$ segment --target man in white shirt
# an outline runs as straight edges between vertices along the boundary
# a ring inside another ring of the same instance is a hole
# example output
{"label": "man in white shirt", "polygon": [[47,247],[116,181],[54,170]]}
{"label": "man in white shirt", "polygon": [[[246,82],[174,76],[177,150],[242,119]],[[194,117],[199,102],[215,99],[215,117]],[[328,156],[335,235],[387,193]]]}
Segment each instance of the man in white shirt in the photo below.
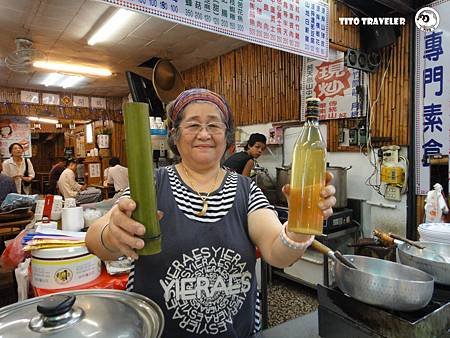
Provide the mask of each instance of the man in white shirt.
{"label": "man in white shirt", "polygon": [[77,203],[78,204],[82,204],[96,202],[100,201],[101,197],[101,191],[93,187],[87,188],[87,185],[81,185],[76,182],[75,175],[77,168],[77,160],[71,158],[67,160],[66,169],[62,173],[57,183],[59,191],[65,199],[68,198],[75,198]]}
{"label": "man in white shirt", "polygon": [[128,171],[126,167],[120,165],[119,157],[112,157],[109,161],[109,167],[107,173],[107,184],[115,185],[114,186],[115,193],[123,190],[129,186]]}

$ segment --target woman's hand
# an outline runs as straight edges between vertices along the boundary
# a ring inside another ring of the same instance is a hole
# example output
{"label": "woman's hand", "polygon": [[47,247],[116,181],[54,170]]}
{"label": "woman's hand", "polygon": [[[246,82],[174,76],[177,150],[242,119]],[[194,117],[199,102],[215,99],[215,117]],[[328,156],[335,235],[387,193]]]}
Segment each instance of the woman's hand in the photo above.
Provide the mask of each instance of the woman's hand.
{"label": "woman's hand", "polygon": [[29,176],[25,177],[21,177],[23,181],[27,182],[31,182],[32,181],[32,177],[27,177]]}
{"label": "woman's hand", "polygon": [[[103,235],[103,240],[105,244],[109,249],[118,251],[121,254],[134,259],[138,259],[138,256],[135,250],[143,248],[145,243],[139,236],[143,236],[145,232],[145,226],[131,218],[132,213],[136,207],[136,203],[130,198],[121,198],[116,206],[113,208],[109,222],[109,226],[105,231]],[[158,220],[160,220],[163,216],[162,212],[158,211]]]}
{"label": "woman's hand", "polygon": [[[322,188],[320,194],[322,199],[319,203],[319,207],[323,213],[324,219],[326,219],[331,216],[333,212],[332,208],[336,203],[335,193],[336,191],[334,186],[329,184],[333,177],[333,173],[326,171],[326,180],[325,187]],[[286,200],[289,201],[290,186],[287,184],[282,187],[282,191],[286,197]]]}

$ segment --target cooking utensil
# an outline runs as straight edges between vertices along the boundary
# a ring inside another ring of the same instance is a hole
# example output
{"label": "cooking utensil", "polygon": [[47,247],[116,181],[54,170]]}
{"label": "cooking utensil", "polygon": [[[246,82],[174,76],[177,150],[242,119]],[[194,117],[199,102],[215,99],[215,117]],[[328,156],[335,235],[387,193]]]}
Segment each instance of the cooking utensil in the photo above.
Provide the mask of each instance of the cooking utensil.
{"label": "cooking utensil", "polygon": [[156,338],[162,335],[164,324],[164,316],[158,305],[149,299],[139,294],[114,290],[79,290],[34,298],[7,306],[0,309],[0,334],[2,338],[24,337],[31,338],[36,337],[75,338],[91,337],[102,338],[117,338],[121,337],[138,338]]}
{"label": "cooking utensil", "polygon": [[343,264],[350,268],[357,269],[357,267],[351,262],[344,257],[338,250],[334,251],[333,251],[329,248],[320,242],[316,240],[314,240],[311,247],[322,253],[326,255],[335,261],[339,261]]}
{"label": "cooking utensil", "polygon": [[[346,294],[365,303],[393,310],[404,311],[414,311],[425,307],[431,299],[434,288],[434,280],[432,276],[420,270],[397,263],[392,262],[369,257],[350,255],[344,255],[344,257],[356,266],[356,269],[348,267],[338,259],[334,259],[335,264],[333,268],[338,287]],[[313,242],[312,247],[330,257],[329,252],[332,250],[325,246]]]}
{"label": "cooking utensil", "polygon": [[[410,245],[410,241],[406,242],[391,238],[397,245],[397,251],[398,261],[403,264],[419,269],[432,275],[437,283],[448,285],[450,285],[450,245],[442,243],[428,242],[422,242],[418,245],[413,242],[416,245]],[[381,236],[384,238],[388,235],[377,230],[373,232],[376,237]],[[398,238],[402,238],[400,236],[394,235]]]}

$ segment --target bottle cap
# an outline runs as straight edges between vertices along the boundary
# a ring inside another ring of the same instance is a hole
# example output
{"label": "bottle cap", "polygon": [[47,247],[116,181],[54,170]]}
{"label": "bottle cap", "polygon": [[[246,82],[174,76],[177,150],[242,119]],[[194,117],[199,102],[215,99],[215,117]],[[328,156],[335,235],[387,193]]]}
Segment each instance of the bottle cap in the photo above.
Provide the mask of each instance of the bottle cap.
{"label": "bottle cap", "polygon": [[316,98],[307,98],[306,101],[306,110],[305,117],[308,118],[318,118],[319,116],[319,109],[320,99]]}

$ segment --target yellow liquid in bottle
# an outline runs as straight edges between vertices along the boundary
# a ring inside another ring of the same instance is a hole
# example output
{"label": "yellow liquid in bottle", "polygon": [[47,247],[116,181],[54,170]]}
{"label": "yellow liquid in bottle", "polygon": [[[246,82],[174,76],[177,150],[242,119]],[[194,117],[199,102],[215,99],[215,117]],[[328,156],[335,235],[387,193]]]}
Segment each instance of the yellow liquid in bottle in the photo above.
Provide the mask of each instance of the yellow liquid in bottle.
{"label": "yellow liquid in bottle", "polygon": [[304,129],[295,146],[294,150],[290,186],[288,224],[288,231],[298,233],[316,235],[321,235],[323,228],[323,216],[318,204],[321,199],[320,190],[325,186],[326,154],[325,145],[320,134],[317,122],[306,121]]}

